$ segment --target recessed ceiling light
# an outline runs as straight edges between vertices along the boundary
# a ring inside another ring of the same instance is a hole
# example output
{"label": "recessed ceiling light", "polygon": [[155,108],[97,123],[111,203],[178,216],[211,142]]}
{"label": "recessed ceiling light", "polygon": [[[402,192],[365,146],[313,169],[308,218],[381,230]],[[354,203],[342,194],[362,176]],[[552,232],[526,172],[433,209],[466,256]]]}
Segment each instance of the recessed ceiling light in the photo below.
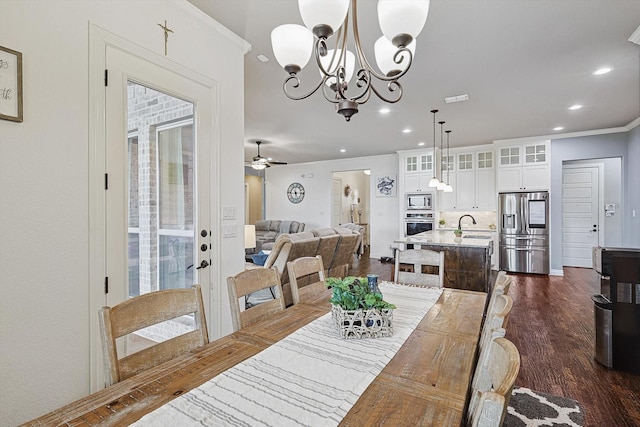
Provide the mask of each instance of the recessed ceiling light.
{"label": "recessed ceiling light", "polygon": [[593,72],[593,75],[601,75],[606,74],[612,71],[613,69],[610,67],[602,67]]}
{"label": "recessed ceiling light", "polygon": [[461,95],[453,96],[449,97],[445,97],[444,99],[446,103],[452,103],[464,101],[467,101],[469,98],[468,94],[463,94]]}
{"label": "recessed ceiling light", "polygon": [[341,153],[345,153],[346,151],[346,149],[341,149],[340,151]]}
{"label": "recessed ceiling light", "polygon": [[582,108],[582,105],[578,104],[575,104],[571,106],[570,105],[569,110],[578,110]]}
{"label": "recessed ceiling light", "polygon": [[269,61],[270,59],[266,56],[262,54],[258,54],[260,55],[257,55],[257,59],[261,62],[265,63]]}
{"label": "recessed ceiling light", "polygon": [[553,128],[553,131],[560,131],[564,129],[564,127],[560,126]]}
{"label": "recessed ceiling light", "polygon": [[383,109],[382,107],[379,111],[380,114],[388,114],[390,111],[390,109],[385,107]]}
{"label": "recessed ceiling light", "polygon": [[420,142],[419,141],[418,146],[424,146],[425,144],[425,142]]}
{"label": "recessed ceiling light", "polygon": [[403,129],[402,132],[405,133],[411,133],[411,129],[405,128],[407,129]]}

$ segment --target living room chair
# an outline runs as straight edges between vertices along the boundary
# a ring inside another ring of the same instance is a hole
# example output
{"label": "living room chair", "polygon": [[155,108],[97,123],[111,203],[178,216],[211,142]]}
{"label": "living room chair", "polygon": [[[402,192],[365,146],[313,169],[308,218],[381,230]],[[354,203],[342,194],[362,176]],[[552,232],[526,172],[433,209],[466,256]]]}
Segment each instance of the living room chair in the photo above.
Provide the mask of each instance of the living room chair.
{"label": "living room chair", "polygon": [[324,268],[321,255],[313,257],[304,257],[296,259],[287,263],[292,296],[293,304],[297,304],[301,301],[323,292],[326,290]]}
{"label": "living room chair", "polygon": [[[398,283],[420,286],[424,286],[443,287],[444,281],[444,251],[440,252],[423,249],[408,249],[406,250],[400,250],[396,251],[394,276],[394,281]],[[438,267],[438,274],[427,273],[423,273],[422,266]],[[399,268],[401,264],[409,264],[413,265],[413,271],[403,271]]]}
{"label": "living room chair", "polygon": [[468,424],[473,427],[499,427],[503,423],[516,378],[520,367],[520,355],[515,345],[505,338],[499,337],[490,341],[487,357],[478,361],[472,384],[471,396],[467,414]]}
{"label": "living room chair", "polygon": [[[255,323],[276,313],[285,309],[283,294],[278,273],[276,268],[257,268],[246,270],[227,278],[228,291],[233,325],[235,331]],[[247,295],[257,292],[264,289],[273,289],[274,299],[263,302],[259,304],[248,307],[242,302]],[[240,310],[242,306],[245,310]]]}
{"label": "living room chair", "polygon": [[[152,292],[129,299],[113,307],[102,307],[99,311],[99,320],[105,367],[107,385],[113,384],[174,358],[179,355],[209,343],[201,289],[198,284],[186,289],[174,289]],[[150,326],[191,314],[195,317],[195,326],[193,330],[119,359],[116,339]]]}

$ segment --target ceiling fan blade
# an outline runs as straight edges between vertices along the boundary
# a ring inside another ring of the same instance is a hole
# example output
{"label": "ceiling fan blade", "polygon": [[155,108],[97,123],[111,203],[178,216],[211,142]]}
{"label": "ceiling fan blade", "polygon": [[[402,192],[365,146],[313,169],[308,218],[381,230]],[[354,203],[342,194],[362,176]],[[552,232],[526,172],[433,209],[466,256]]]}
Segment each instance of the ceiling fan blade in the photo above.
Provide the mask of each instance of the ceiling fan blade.
{"label": "ceiling fan blade", "polygon": [[283,165],[287,164],[287,162],[279,161],[268,161],[268,163],[275,165]]}

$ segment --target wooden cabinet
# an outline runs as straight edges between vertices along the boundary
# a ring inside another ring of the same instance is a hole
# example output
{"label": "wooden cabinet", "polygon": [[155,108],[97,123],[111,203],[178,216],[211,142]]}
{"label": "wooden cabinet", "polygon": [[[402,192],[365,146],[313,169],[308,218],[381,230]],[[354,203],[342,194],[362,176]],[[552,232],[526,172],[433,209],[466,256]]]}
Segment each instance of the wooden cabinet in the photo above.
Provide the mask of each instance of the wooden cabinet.
{"label": "wooden cabinet", "polygon": [[531,143],[514,146],[506,146],[498,148],[496,151],[498,159],[497,182],[497,187],[499,192],[506,191],[519,191],[548,190],[550,177],[549,140]]}

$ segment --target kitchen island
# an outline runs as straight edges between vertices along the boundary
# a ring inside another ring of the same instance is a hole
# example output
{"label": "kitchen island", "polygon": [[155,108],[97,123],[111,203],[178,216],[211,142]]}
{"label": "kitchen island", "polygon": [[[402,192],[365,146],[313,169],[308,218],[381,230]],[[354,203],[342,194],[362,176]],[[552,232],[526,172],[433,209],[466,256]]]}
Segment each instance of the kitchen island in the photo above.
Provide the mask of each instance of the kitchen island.
{"label": "kitchen island", "polygon": [[444,280],[444,287],[476,291],[491,292],[491,256],[494,251],[492,234],[488,232],[479,232],[471,230],[464,232],[461,238],[456,238],[452,231],[433,230],[393,241],[402,249],[422,248],[437,251],[444,251],[445,255]]}

